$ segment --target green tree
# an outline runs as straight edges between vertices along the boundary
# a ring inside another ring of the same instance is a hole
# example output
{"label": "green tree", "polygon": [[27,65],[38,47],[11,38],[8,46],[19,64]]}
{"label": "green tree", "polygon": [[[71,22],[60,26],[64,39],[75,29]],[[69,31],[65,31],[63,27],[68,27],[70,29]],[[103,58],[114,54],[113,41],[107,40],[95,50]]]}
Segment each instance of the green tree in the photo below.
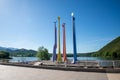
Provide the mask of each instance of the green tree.
{"label": "green tree", "polygon": [[117,55],[118,59],[120,59],[120,52],[118,52]]}
{"label": "green tree", "polygon": [[37,55],[36,56],[41,60],[50,60],[50,56],[48,52],[48,49],[47,49],[42,46],[43,47],[39,47],[38,50]]}
{"label": "green tree", "polygon": [[9,58],[9,53],[4,51],[0,51],[0,58]]}

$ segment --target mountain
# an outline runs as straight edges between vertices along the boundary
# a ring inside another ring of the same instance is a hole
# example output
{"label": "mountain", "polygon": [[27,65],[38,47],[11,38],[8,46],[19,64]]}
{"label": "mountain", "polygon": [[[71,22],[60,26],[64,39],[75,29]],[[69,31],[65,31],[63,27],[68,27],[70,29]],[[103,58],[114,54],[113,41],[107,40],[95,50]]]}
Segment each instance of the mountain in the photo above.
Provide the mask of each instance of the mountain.
{"label": "mountain", "polygon": [[37,52],[38,51],[33,50],[29,50],[22,48],[23,49],[12,48],[0,47],[0,51],[2,51],[9,52],[11,56],[30,56],[28,57],[35,56]]}
{"label": "mountain", "polygon": [[94,56],[100,56],[105,58],[114,59],[120,59],[120,36],[118,37],[117,38],[113,40],[102,48],[96,53],[92,55]]}
{"label": "mountain", "polygon": [[[0,51],[3,51],[11,53],[13,50],[13,48],[12,48],[0,47]],[[15,51],[15,48],[14,49]],[[16,48],[16,50],[17,50],[17,49]]]}

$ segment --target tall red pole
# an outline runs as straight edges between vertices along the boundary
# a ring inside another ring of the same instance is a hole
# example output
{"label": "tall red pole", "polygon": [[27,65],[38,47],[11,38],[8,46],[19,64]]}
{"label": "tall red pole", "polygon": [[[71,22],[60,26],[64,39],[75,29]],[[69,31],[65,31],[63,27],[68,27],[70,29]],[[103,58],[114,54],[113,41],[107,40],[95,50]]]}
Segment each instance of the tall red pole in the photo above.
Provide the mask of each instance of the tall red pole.
{"label": "tall red pole", "polygon": [[65,24],[64,22],[62,26],[63,28],[63,58],[64,62],[67,61],[66,50],[66,37],[65,28]]}

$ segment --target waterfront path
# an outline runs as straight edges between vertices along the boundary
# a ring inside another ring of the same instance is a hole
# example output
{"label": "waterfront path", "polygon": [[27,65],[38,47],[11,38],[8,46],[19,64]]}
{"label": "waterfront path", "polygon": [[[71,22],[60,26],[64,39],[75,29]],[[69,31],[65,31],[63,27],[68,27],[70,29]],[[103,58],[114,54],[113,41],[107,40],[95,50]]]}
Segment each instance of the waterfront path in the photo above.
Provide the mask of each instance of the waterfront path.
{"label": "waterfront path", "polygon": [[0,80],[120,80],[120,73],[104,73],[88,72],[83,72],[67,71],[54,70],[42,69],[38,69],[32,68],[22,67],[10,66],[0,65]]}

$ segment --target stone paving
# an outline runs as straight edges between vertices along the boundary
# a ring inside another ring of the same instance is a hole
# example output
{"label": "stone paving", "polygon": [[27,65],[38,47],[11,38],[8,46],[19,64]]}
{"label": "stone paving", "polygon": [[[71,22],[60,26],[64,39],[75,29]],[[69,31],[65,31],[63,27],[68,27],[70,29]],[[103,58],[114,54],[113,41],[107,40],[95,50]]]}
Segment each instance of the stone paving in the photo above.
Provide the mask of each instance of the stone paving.
{"label": "stone paving", "polygon": [[102,73],[88,72],[83,72],[67,71],[54,70],[38,69],[32,68],[20,67],[10,66],[0,65],[0,80],[120,80],[120,74],[118,73],[119,74],[115,74],[109,73],[111,74],[106,73]]}
{"label": "stone paving", "polygon": [[107,73],[108,79],[109,80],[120,80],[120,73]]}

